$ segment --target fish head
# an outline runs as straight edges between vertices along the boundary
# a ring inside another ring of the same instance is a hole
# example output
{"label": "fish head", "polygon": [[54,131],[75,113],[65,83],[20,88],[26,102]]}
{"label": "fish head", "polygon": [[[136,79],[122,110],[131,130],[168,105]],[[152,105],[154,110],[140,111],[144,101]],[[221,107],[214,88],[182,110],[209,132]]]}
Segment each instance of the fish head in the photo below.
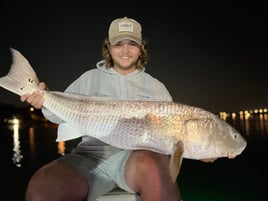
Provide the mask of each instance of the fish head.
{"label": "fish head", "polygon": [[247,143],[244,137],[233,127],[223,120],[215,116],[216,117],[204,118],[190,119],[185,122],[185,135],[187,136],[184,144],[185,150],[184,157],[188,158],[201,160],[204,159],[214,159],[222,157],[234,158],[242,153],[242,152],[246,147]]}

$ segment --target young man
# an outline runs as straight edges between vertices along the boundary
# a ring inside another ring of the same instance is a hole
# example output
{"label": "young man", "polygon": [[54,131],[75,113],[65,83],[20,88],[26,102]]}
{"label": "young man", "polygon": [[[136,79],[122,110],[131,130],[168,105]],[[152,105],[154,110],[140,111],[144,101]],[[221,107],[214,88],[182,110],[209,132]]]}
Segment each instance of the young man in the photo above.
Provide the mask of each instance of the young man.
{"label": "young man", "polygon": [[[181,201],[179,190],[177,184],[172,181],[169,169],[169,156],[145,150],[139,150],[133,151],[123,150],[113,147],[90,137],[83,137],[80,143],[71,152],[59,158],[40,168],[31,178],[28,185],[26,195],[26,201],[94,201],[99,197],[117,187],[129,192],[135,192],[141,195],[141,201]],[[163,84],[145,72],[144,66],[147,61],[147,45],[142,36],[142,29],[140,24],[136,20],[126,17],[113,20],[110,25],[108,33],[108,38],[104,40],[102,57],[104,59],[96,64],[97,68],[89,70],[83,74],[64,91],[92,96],[107,96],[115,99],[134,100],[155,100],[172,101],[170,94]],[[51,122],[60,123],[63,121],[42,107],[44,99],[41,93],[35,92],[32,94],[26,94],[21,97],[21,101],[26,101],[38,109],[42,108],[43,113]],[[40,88],[45,89],[45,84],[40,82]]]}

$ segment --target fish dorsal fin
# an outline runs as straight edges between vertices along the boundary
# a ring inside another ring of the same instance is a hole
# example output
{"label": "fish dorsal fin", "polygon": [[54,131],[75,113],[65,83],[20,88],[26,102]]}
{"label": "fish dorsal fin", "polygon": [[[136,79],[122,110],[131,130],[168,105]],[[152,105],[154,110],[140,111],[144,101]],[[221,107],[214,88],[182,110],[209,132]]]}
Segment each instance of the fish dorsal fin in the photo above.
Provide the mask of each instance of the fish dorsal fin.
{"label": "fish dorsal fin", "polygon": [[89,99],[93,101],[115,101],[116,99],[112,97],[106,96],[90,96]]}
{"label": "fish dorsal fin", "polygon": [[82,100],[100,101],[108,101],[115,100],[114,98],[110,97],[106,97],[106,96],[104,97],[92,96],[80,94],[76,93],[68,92],[50,91],[50,93],[61,96],[62,97],[77,99]]}
{"label": "fish dorsal fin", "polygon": [[175,183],[178,176],[180,171],[183,158],[184,146],[182,141],[178,141],[175,145],[173,149],[173,152],[170,159],[170,171],[173,183],[174,181]]}

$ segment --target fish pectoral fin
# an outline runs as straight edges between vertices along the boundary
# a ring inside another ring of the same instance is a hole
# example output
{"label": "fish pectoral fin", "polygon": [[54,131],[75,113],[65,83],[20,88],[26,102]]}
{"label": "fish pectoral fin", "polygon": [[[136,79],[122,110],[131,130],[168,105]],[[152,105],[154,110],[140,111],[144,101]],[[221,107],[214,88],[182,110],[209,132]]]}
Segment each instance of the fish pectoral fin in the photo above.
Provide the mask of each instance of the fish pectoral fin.
{"label": "fish pectoral fin", "polygon": [[178,141],[175,145],[173,151],[173,152],[170,159],[170,171],[173,183],[174,182],[175,182],[179,174],[181,167],[183,157],[184,147],[183,143],[182,141]]}
{"label": "fish pectoral fin", "polygon": [[60,124],[59,124],[57,133],[57,137],[56,141],[58,142],[59,141],[65,141],[74,139],[84,136],[85,134],[78,129],[66,123],[62,123]]}

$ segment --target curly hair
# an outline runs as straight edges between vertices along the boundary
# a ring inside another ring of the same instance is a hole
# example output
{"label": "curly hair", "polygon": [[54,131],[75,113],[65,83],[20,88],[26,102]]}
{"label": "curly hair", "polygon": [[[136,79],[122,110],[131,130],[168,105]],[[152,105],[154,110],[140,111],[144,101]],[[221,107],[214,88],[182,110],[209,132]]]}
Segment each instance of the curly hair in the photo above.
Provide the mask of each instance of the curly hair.
{"label": "curly hair", "polygon": [[[106,67],[108,68],[112,68],[114,63],[109,50],[110,43],[108,39],[109,38],[106,38],[103,43],[102,52],[102,58],[104,59]],[[140,54],[138,61],[137,59],[136,68],[139,69],[143,69],[145,64],[147,63],[148,59],[147,43],[148,42],[144,40],[143,39],[142,44],[140,47],[141,55]]]}

